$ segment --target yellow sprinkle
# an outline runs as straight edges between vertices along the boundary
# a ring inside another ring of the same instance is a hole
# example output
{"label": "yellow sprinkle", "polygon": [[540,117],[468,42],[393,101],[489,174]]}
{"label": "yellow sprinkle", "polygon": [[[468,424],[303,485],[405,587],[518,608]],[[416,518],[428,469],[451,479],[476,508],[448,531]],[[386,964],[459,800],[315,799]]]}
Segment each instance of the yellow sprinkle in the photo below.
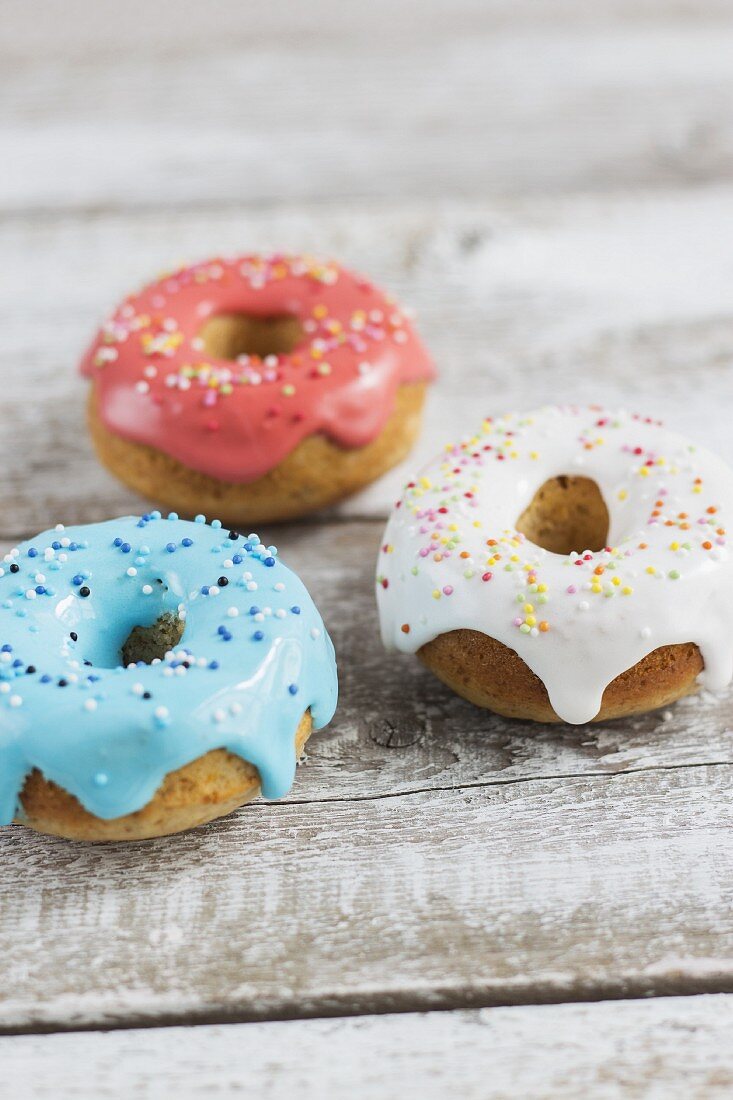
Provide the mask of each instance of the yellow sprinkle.
{"label": "yellow sprinkle", "polygon": [[621,582],[619,577],[618,576],[614,576],[611,583],[615,586],[619,586]]}
{"label": "yellow sprinkle", "polygon": [[632,587],[627,585],[622,588],[622,594],[627,595],[629,595],[633,593],[633,589]]}
{"label": "yellow sprinkle", "polygon": [[639,471],[639,475],[645,477],[649,475],[650,471],[648,467],[644,466],[642,467],[641,467]]}
{"label": "yellow sprinkle", "polygon": [[527,613],[531,614],[534,610],[534,606],[530,603],[525,603],[524,605],[524,609],[525,613]]}
{"label": "yellow sprinkle", "polygon": [[439,589],[435,589],[432,593],[433,598],[437,600],[441,598],[441,593]]}
{"label": "yellow sprinkle", "polygon": [[540,583],[537,587],[538,592],[539,592],[543,593],[547,591],[547,585],[544,583]]}
{"label": "yellow sprinkle", "polygon": [[679,549],[679,543],[675,541],[673,541],[670,545],[670,549],[674,551],[680,550]]}
{"label": "yellow sprinkle", "polygon": [[623,489],[617,493],[617,498],[622,501],[628,499],[628,494],[627,490]]}
{"label": "yellow sprinkle", "polygon": [[536,618],[532,615],[528,615],[525,619],[526,624],[531,627],[536,626]]}
{"label": "yellow sprinkle", "polygon": [[653,575],[656,571],[655,567],[650,565],[646,568],[646,572],[649,574]]}

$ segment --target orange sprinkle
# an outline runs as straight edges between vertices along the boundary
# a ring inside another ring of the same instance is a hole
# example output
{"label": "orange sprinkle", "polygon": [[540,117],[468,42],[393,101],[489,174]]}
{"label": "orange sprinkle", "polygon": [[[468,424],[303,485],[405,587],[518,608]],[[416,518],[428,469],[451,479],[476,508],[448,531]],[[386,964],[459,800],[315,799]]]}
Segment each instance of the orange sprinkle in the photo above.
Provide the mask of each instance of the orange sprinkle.
{"label": "orange sprinkle", "polygon": [[707,550],[713,549],[712,548],[712,544],[711,542],[706,540],[702,543],[702,547]]}
{"label": "orange sprinkle", "polygon": [[406,623],[401,625],[401,631],[407,635],[410,631],[410,625]]}
{"label": "orange sprinkle", "polygon": [[709,506],[706,510],[708,514],[715,514],[718,510],[716,506]]}
{"label": "orange sprinkle", "polygon": [[547,632],[550,628],[548,622],[543,620],[539,624],[539,630],[542,632]]}

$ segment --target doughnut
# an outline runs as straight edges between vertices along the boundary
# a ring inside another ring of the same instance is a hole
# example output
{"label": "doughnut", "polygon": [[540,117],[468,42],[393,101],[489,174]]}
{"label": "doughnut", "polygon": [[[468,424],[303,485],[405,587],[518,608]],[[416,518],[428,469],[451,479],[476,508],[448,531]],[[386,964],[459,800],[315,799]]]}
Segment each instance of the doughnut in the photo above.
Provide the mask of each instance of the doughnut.
{"label": "doughnut", "polygon": [[168,274],[123,301],[99,331],[83,359],[80,371],[91,380],[87,417],[93,442],[103,464],[134,491],[183,515],[216,514],[227,524],[258,523],[294,518],[336,502],[367,485],[405,457],[418,433],[426,387],[434,373],[431,359],[403,310],[366,280],[331,262],[319,262],[309,257],[276,254],[209,260]]}
{"label": "doughnut", "polygon": [[699,686],[721,691],[733,676],[733,568],[725,528],[733,507],[733,471],[719,458],[651,419],[595,407],[555,406],[528,413],[485,419],[474,436],[446,449],[406,486],[389,519],[379,555],[377,589],[382,638],[388,650],[417,654],[427,667],[458,694],[503,716],[545,722],[583,723],[620,717],[668,705]]}
{"label": "doughnut", "polygon": [[311,731],[329,723],[336,707],[337,683],[333,647],[314,604],[302,582],[255,533],[245,537],[199,515],[193,523],[155,511],[145,515],[46,531],[0,559],[0,825],[16,821],[55,836],[94,841],[145,839],[187,829],[223,815],[260,794],[277,799],[290,789],[299,753]]}

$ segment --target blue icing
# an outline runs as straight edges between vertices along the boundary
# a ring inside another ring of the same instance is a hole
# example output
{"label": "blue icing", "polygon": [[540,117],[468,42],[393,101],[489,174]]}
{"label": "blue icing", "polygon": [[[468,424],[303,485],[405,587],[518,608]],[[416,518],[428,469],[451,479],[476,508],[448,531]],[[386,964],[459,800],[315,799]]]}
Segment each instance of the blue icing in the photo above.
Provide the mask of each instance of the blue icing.
{"label": "blue icing", "polygon": [[[12,821],[25,778],[33,767],[75,795],[90,812],[106,820],[137,810],[149,801],[167,773],[216,748],[226,748],[259,768],[265,797],[282,797],[291,786],[296,765],[294,735],[304,710],[310,708],[316,729],[330,722],[336,707],[337,683],[334,649],[314,604],[301,580],[278,560],[276,548],[262,546],[256,536],[231,538],[221,524],[183,521],[153,514],[45,532],[0,559],[0,825]],[[121,648],[134,626],[152,626],[163,616],[186,619],[183,637],[171,654],[156,664],[122,667]]]}

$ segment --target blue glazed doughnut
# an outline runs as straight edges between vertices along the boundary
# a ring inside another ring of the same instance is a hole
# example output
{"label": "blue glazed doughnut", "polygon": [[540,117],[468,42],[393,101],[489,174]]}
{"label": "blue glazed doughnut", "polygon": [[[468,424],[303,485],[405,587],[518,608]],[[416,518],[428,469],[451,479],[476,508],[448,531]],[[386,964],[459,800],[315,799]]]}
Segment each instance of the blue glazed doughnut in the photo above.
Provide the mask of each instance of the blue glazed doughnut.
{"label": "blue glazed doughnut", "polygon": [[[295,734],[307,714],[316,729],[330,722],[336,706],[337,680],[333,647],[306,587],[255,534],[246,537],[198,517],[194,523],[154,513],[91,525],[50,530],[11,551],[0,563],[0,824],[24,818],[22,794],[28,776],[36,773],[76,798],[85,811],[104,822],[137,812],[149,804],[167,776],[214,750],[223,749],[256,767],[264,797],[281,798],[291,786],[296,764]],[[123,663],[122,652],[136,636],[136,630],[154,644],[173,635],[173,647],[146,662]]]}

